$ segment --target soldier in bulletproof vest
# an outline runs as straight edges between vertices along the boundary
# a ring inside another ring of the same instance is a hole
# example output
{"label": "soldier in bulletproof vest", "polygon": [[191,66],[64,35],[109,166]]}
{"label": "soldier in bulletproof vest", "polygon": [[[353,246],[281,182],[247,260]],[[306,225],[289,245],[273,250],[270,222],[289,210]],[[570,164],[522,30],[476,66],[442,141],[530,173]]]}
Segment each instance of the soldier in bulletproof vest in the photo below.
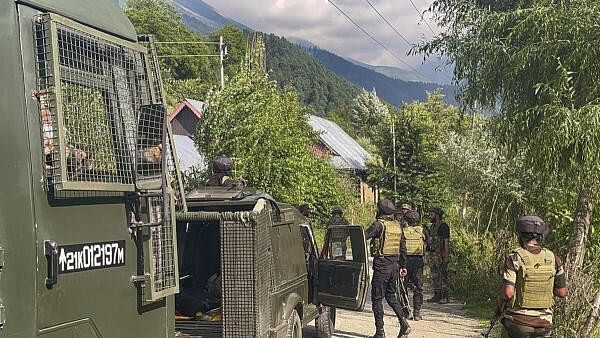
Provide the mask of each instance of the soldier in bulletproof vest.
{"label": "soldier in bulletproof vest", "polygon": [[235,181],[232,179],[232,175],[233,161],[228,157],[224,155],[220,155],[215,158],[212,162],[213,176],[207,181],[206,186],[223,186],[234,185]]}
{"label": "soldier in bulletproof vest", "polygon": [[406,239],[407,255],[407,272],[408,282],[413,285],[413,319],[416,321],[422,320],[421,311],[423,300],[423,279],[424,257],[426,245],[428,241],[428,235],[424,228],[420,223],[420,214],[416,211],[412,210],[403,215],[407,225],[404,229],[404,235]]}
{"label": "soldier in bulletproof vest", "polygon": [[411,330],[396,294],[396,287],[399,277],[406,275],[406,243],[401,225],[395,218],[396,209],[394,203],[384,198],[378,204],[378,215],[376,220],[366,231],[366,237],[371,240],[371,254],[373,258],[373,274],[371,288],[372,309],[375,321],[376,332],[373,338],[385,338],[383,314],[383,298],[395,312],[400,324],[399,337],[407,336]]}
{"label": "soldier in bulletproof vest", "polygon": [[514,250],[506,257],[503,269],[503,281],[504,285],[497,299],[496,315],[504,314],[502,321],[504,328],[502,337],[507,338],[552,337],[553,296],[564,298],[568,295],[565,275],[561,261],[554,253],[542,246],[546,230],[546,226],[543,220],[536,216],[523,216],[518,219],[516,226],[520,246]]}
{"label": "soldier in bulletproof vest", "polygon": [[428,251],[430,251],[429,261],[431,273],[431,280],[434,291],[434,296],[426,301],[428,302],[437,302],[443,304],[449,303],[449,289],[448,274],[449,252],[450,229],[447,223],[443,221],[443,217],[444,213],[442,209],[438,208],[434,208],[429,211],[429,216],[431,223],[429,231],[429,244]]}

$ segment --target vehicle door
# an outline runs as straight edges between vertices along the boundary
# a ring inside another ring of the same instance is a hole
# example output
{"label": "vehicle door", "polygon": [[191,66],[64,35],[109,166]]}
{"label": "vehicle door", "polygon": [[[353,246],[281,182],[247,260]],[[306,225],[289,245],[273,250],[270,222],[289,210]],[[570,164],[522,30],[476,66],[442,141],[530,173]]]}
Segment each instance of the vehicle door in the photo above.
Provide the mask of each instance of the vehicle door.
{"label": "vehicle door", "polygon": [[317,276],[319,256],[319,252],[318,247],[314,238],[311,226],[306,224],[300,224],[300,232],[302,237],[305,259],[306,264],[307,268],[309,285],[309,298],[312,303],[319,303],[316,297],[317,293]]}
{"label": "vehicle door", "polygon": [[362,311],[365,305],[369,279],[367,248],[365,236],[363,228],[359,226],[330,226],[327,231],[323,250],[318,260],[317,275],[317,298],[319,303],[328,306],[350,310]]}

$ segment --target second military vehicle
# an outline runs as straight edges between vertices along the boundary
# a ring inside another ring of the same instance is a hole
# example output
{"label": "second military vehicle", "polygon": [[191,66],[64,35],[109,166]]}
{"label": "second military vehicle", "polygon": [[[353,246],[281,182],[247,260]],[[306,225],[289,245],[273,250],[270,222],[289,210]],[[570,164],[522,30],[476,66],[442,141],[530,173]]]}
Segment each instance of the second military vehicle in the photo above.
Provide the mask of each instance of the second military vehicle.
{"label": "second military vehicle", "polygon": [[218,187],[196,191],[187,198],[188,213],[178,214],[177,221],[180,256],[181,293],[176,296],[176,308],[178,312],[177,331],[188,336],[217,337],[302,337],[302,326],[315,320],[319,337],[331,337],[335,323],[335,308],[363,310],[369,280],[364,230],[358,226],[333,226],[327,233],[323,253],[319,252],[310,227],[303,216],[292,206],[276,202],[266,194],[245,193],[232,188]]}

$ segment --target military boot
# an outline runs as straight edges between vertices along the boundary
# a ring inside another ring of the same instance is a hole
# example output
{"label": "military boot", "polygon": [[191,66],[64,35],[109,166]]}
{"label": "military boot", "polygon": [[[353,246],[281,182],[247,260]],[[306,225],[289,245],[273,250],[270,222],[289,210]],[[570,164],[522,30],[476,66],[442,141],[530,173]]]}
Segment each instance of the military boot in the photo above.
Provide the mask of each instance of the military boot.
{"label": "military boot", "polygon": [[384,329],[376,329],[376,333],[372,336],[369,338],[385,338],[385,334],[383,330]]}
{"label": "military boot", "polygon": [[411,331],[411,329],[406,319],[404,318],[403,317],[400,321],[400,330],[398,336],[398,338],[400,338],[407,337],[408,335]]}
{"label": "military boot", "polygon": [[418,321],[422,320],[422,315],[421,317],[420,311],[416,310],[415,310],[413,314],[413,319],[414,321]]}
{"label": "military boot", "polygon": [[439,302],[441,299],[441,292],[435,290],[434,295],[432,298],[426,300],[426,302],[430,303]]}
{"label": "military boot", "polygon": [[446,290],[442,292],[440,298],[438,302],[440,304],[445,304],[449,303],[449,300],[448,291]]}

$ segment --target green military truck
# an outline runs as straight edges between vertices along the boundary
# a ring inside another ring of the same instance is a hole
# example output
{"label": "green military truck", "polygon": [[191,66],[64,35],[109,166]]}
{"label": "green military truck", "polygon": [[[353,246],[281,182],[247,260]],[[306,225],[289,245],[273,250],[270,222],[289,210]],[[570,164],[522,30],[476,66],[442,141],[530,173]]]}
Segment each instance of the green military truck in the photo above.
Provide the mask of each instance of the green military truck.
{"label": "green military truck", "polygon": [[314,320],[318,336],[326,338],[331,337],[335,324],[335,308],[363,310],[369,280],[364,230],[359,226],[335,226],[330,228],[326,236],[323,252],[319,252],[310,227],[303,216],[292,206],[276,202],[267,195],[228,187],[206,187],[187,196],[187,213],[179,213],[177,218],[180,258],[181,293],[176,296],[177,319],[175,328],[182,337],[302,337],[302,327]]}
{"label": "green military truck", "polygon": [[0,153],[0,167],[0,337],[111,337],[172,337],[174,333],[174,294],[178,292],[179,282],[171,182],[173,177],[166,175],[168,146],[164,109],[155,60],[147,44],[140,44],[133,27],[114,0],[0,0],[0,78],[2,82],[0,93]]}

